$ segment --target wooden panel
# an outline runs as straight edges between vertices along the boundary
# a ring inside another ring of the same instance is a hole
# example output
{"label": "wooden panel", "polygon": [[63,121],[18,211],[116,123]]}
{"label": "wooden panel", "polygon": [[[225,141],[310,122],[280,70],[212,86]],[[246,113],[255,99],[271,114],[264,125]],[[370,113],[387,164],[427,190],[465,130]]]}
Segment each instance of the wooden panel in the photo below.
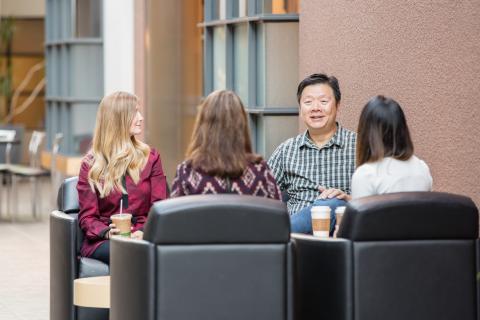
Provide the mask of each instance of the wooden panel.
{"label": "wooden panel", "polygon": [[[66,176],[78,176],[80,168],[83,157],[81,156],[76,157],[74,156],[67,156],[59,154],[56,161],[56,170]],[[44,168],[51,169],[51,153],[47,151],[43,151],[41,157],[41,166]]]}

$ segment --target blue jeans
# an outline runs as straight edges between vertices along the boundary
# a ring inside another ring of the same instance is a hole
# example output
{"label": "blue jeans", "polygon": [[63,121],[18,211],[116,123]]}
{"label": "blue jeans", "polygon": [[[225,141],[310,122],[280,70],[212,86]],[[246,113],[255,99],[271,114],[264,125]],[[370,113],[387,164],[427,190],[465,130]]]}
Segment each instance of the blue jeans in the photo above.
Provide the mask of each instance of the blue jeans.
{"label": "blue jeans", "polygon": [[347,201],[334,198],[331,199],[319,199],[315,200],[313,204],[309,206],[302,209],[296,213],[290,216],[291,228],[291,232],[310,234],[312,234],[311,208],[314,206],[329,206],[331,209],[331,215],[330,234],[331,237],[335,228],[335,209],[339,206],[345,206]]}

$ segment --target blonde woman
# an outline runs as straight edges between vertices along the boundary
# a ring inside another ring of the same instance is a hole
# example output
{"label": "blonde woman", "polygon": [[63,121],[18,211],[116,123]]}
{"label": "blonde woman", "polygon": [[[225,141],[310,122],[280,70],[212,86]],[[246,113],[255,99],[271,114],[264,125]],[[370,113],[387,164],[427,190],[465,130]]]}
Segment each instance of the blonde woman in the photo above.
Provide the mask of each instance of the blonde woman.
{"label": "blonde woman", "polygon": [[99,106],[91,149],[82,161],[77,188],[79,199],[79,224],[85,236],[80,255],[94,258],[109,264],[109,239],[119,231],[110,220],[110,216],[120,211],[120,200],[123,199],[123,211],[132,213],[132,237],[140,239],[143,235],[143,226],[150,208],[153,202],[166,198],[166,181],[161,162],[160,156],[158,152],[136,138],[142,131],[143,118],[139,110],[139,101],[135,95],[124,92],[116,92],[103,98]]}

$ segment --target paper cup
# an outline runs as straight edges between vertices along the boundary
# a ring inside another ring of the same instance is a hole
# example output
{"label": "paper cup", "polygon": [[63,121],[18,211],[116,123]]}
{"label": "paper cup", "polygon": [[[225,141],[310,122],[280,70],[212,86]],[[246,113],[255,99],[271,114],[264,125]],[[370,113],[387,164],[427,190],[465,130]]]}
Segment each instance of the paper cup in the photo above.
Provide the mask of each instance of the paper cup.
{"label": "paper cup", "polygon": [[327,206],[316,206],[311,209],[313,235],[317,237],[328,237],[330,228],[330,215],[331,209]]}
{"label": "paper cup", "polygon": [[124,213],[120,214],[115,214],[110,217],[112,221],[113,224],[115,224],[116,228],[120,230],[119,236],[120,235],[121,236],[130,237],[131,231],[131,224],[132,214],[128,213]]}

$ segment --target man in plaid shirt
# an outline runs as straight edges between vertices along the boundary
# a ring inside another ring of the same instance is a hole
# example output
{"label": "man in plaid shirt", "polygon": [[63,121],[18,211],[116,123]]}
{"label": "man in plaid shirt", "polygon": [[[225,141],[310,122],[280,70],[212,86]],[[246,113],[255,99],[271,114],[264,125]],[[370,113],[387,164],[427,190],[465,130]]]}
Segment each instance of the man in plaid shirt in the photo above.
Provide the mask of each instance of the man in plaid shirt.
{"label": "man in plaid shirt", "polygon": [[300,110],[300,116],[307,128],[305,132],[282,143],[274,152],[268,162],[282,191],[287,191],[289,198],[287,205],[291,218],[292,232],[312,233],[311,216],[310,210],[313,205],[331,206],[331,235],[335,224],[335,207],[344,205],[350,198],[350,188],[351,178],[355,169],[355,155],[356,133],[343,128],[336,120],[337,111],[340,106],[341,94],[338,81],[335,77],[322,74],[312,74],[299,83],[297,94]]}

